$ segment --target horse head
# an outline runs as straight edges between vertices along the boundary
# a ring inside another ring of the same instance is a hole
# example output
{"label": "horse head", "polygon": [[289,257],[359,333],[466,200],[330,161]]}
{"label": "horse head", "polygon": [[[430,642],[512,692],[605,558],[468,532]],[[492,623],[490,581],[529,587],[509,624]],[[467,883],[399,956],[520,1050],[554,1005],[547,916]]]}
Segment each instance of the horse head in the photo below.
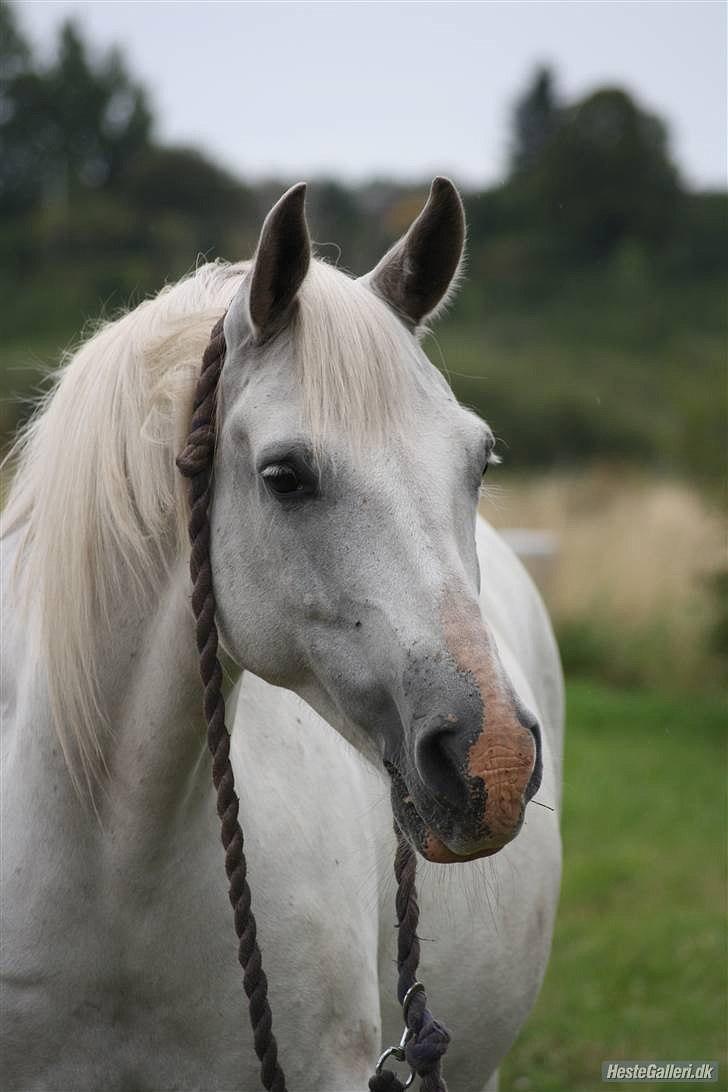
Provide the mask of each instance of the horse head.
{"label": "horse head", "polygon": [[446,303],[462,263],[466,223],[461,200],[452,182],[438,177],[418,218],[369,275],[355,279],[313,258],[304,209],[305,186],[291,188],[267,215],[256,251],[224,320],[226,351],[219,392],[211,546],[221,637],[236,662],[271,682],[294,690],[390,774],[394,817],[413,845],[427,858],[445,863],[496,853],[518,833],[526,804],[540,784],[540,727],[518,699],[500,661],[496,640],[478,608],[480,577],[474,535],[480,484],[493,454],[493,434],[485,423],[460,405],[419,344],[423,323]]}

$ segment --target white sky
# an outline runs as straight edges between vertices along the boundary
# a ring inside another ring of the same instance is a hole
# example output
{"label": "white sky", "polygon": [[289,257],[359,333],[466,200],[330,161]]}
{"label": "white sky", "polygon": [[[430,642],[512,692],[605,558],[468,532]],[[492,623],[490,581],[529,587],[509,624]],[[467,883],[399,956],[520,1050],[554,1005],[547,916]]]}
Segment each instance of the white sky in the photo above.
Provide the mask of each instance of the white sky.
{"label": "white sky", "polygon": [[624,86],[669,122],[674,153],[689,184],[724,188],[728,182],[726,92],[727,8],[723,0],[496,0],[489,2],[262,2],[197,0],[22,0],[16,5],[24,29],[41,48],[48,49],[58,23],[70,14],[77,15],[87,36],[98,48],[122,44],[133,71],[149,88],[163,141],[195,144],[243,176],[279,175],[304,179],[327,173],[350,180],[385,175],[411,179],[442,172],[468,185],[485,185],[501,178],[507,159],[510,107],[539,62],[554,65],[562,94],[570,99],[606,83]]}

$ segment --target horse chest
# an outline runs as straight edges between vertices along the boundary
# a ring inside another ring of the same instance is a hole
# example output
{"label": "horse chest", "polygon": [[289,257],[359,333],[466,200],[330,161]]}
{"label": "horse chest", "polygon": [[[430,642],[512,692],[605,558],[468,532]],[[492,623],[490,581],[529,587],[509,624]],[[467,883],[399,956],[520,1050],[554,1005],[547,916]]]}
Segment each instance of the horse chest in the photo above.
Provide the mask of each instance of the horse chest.
{"label": "horse chest", "polygon": [[[167,1089],[256,1088],[258,1078],[228,902],[213,798],[206,781],[202,804],[183,814],[179,827],[155,851],[133,846],[114,829],[100,829],[74,809],[59,779],[59,793],[49,806],[48,789],[54,758],[52,744],[29,760],[27,748],[8,748],[18,759],[4,766],[7,828],[14,828],[3,861],[5,963],[3,967],[3,1072],[10,1088],[92,1090],[102,1086],[116,1092]],[[306,801],[321,795],[312,775],[341,774],[336,759],[322,765],[313,745],[305,762],[274,776],[273,766],[248,752],[243,820],[248,831],[251,880],[268,967],[280,1049],[290,1060],[291,1087],[348,1087],[353,1072],[362,1088],[379,1046],[376,891],[362,886],[362,875],[375,879],[365,837],[354,840],[349,824],[364,804],[342,779],[336,820],[311,824],[305,815]],[[258,753],[263,741],[253,729],[247,743]]]}

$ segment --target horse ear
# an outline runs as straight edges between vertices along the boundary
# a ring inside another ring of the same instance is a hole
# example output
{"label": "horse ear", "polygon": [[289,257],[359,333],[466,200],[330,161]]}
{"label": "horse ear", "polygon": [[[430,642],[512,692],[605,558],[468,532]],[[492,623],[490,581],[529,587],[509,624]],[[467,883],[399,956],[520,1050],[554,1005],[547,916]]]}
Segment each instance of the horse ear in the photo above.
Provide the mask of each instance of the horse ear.
{"label": "horse ear", "polygon": [[407,320],[417,326],[441,304],[445,302],[462,260],[465,240],[465,216],[461,198],[453,183],[448,178],[438,177],[433,181],[427,203],[408,231],[382,259],[376,267],[364,278],[377,293]]}
{"label": "horse ear", "polygon": [[256,340],[263,340],[280,326],[294,300],[308,270],[311,257],[311,244],[304,210],[306,183],[299,183],[291,188],[282,196],[269,213],[263,225],[249,279],[248,308],[250,322]]}

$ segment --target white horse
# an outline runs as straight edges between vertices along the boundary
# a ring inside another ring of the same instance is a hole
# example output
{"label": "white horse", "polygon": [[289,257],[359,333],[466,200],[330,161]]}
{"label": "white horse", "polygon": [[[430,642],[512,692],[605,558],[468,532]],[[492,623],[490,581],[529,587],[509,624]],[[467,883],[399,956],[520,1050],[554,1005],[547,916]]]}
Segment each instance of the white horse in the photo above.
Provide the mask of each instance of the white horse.
{"label": "white horse", "polygon": [[[355,280],[311,257],[300,186],[286,193],[267,218],[253,263],[207,266],[100,330],[65,364],[55,390],[20,441],[3,542],[2,827],[2,1088],[51,1092],[258,1089],[258,1076],[235,948],[204,735],[189,589],[185,490],[174,463],[189,426],[191,400],[210,327],[225,312],[226,357],[220,386],[211,547],[221,635],[230,660],[245,670],[237,689],[233,756],[274,1023],[290,1092],[364,1092],[382,1043],[398,1039],[402,1013],[395,1001],[392,811],[427,863],[420,869],[424,977],[432,1008],[453,1033],[445,1070],[452,1092],[497,1088],[497,1070],[534,1002],[547,962],[561,872],[558,822],[563,682],[550,626],[538,594],[512,552],[476,514],[482,474],[492,457],[492,432],[457,402],[415,336],[445,298],[459,267],[464,234],[462,204],[452,184],[439,178],[413,227],[368,276]],[[537,790],[546,807],[525,807]]]}

